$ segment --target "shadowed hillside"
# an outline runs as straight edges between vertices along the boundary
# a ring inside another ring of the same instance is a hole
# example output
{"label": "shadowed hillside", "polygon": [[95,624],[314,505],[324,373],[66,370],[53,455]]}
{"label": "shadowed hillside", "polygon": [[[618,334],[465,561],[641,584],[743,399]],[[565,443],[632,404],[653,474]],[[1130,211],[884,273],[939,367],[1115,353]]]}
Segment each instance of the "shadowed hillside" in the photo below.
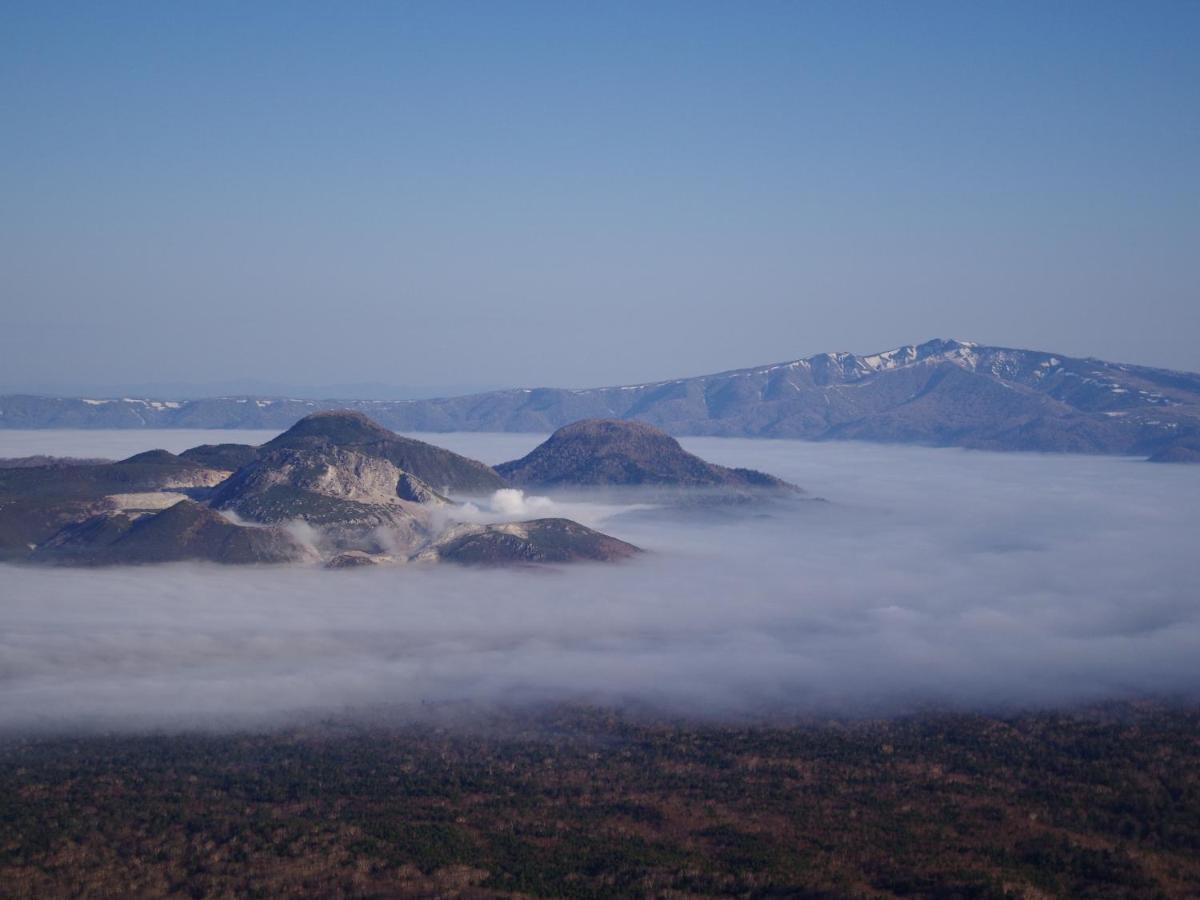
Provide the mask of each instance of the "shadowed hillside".
{"label": "shadowed hillside", "polygon": [[497,465],[496,471],[515,485],[526,487],[582,486],[589,487],[637,486],[695,488],[743,488],[770,490],[796,490],[780,479],[749,469],[729,468],[708,463],[683,449],[670,435],[645,423],[615,420],[584,420],[563,427],[522,459]]}

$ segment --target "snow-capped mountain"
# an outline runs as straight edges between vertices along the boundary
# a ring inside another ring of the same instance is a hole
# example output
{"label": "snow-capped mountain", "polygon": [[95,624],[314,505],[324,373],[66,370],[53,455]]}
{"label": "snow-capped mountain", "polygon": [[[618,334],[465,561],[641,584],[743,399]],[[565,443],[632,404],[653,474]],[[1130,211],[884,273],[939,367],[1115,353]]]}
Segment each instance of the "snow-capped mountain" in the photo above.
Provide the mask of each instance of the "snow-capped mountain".
{"label": "snow-capped mountain", "polygon": [[219,398],[202,400],[0,397],[0,427],[159,427],[282,428],[316,409],[345,408],[361,410],[388,427],[403,431],[469,430],[546,432],[583,418],[628,418],[647,422],[674,434],[869,440],[985,448],[1147,454],[1200,441],[1200,375],[1038,351],[997,347],[940,339],[869,355],[830,353],[765,366],[659,382],[591,389],[515,389],[437,400],[371,401],[348,399],[321,401],[274,398]]}

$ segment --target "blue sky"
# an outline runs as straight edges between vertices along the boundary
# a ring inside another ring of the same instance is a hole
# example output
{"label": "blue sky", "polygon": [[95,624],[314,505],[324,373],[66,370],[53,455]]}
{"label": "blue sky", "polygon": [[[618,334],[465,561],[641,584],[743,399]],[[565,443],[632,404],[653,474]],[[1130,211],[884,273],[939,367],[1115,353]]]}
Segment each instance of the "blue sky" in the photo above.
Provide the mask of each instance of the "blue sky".
{"label": "blue sky", "polygon": [[77,4],[0,2],[0,303],[0,385],[259,380],[279,382],[584,386],[692,374],[834,350],[871,351],[941,335],[1199,370],[1200,358],[1200,3],[433,3]]}

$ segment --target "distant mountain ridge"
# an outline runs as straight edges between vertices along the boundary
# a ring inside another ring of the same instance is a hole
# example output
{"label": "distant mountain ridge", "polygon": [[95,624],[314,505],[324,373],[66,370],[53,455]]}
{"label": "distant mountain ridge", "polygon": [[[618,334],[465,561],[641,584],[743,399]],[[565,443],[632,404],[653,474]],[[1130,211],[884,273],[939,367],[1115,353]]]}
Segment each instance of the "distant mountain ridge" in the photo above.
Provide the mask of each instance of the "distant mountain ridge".
{"label": "distant mountain ridge", "polygon": [[310,412],[336,408],[358,409],[388,428],[403,431],[496,431],[549,432],[582,418],[633,419],[652,424],[672,434],[816,439],[850,439],[990,449],[1158,455],[1177,445],[1193,447],[1200,436],[1200,374],[1122,364],[1032,350],[986,346],[963,341],[938,339],[874,354],[828,353],[776,364],[669,381],[591,389],[517,389],[433,400],[316,400],[241,397],[194,400],[55,398],[15,395],[0,397],[0,428],[284,428]]}

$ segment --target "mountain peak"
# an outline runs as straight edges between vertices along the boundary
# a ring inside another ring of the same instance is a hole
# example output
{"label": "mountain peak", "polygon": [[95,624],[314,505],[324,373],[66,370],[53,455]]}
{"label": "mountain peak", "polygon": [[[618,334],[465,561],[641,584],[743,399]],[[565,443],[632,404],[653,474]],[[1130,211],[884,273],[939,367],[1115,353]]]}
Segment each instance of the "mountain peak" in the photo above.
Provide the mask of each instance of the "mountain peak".
{"label": "mountain peak", "polygon": [[379,425],[361,412],[345,409],[313,412],[303,417],[293,426],[264,446],[270,447],[327,441],[336,444],[357,444],[393,440],[397,437],[395,433]]}
{"label": "mountain peak", "polygon": [[954,338],[935,338],[918,345],[916,349],[931,355],[933,354],[953,352],[961,350],[972,350],[980,347],[976,342],[965,341]]}
{"label": "mountain peak", "polygon": [[643,485],[683,487],[792,488],[783,482],[762,473],[713,465],[684,450],[675,438],[648,423],[632,420],[586,419],[563,426],[525,457],[496,467],[496,471],[518,485],[541,486],[622,486]]}
{"label": "mountain peak", "polygon": [[563,440],[584,438],[599,442],[609,442],[636,439],[660,443],[669,448],[679,448],[678,441],[662,430],[644,422],[625,419],[607,419],[595,418],[581,420],[562,426],[552,434],[550,440]]}
{"label": "mountain peak", "polygon": [[121,464],[178,465],[192,465],[192,463],[164,449],[153,449],[136,454],[120,461]]}
{"label": "mountain peak", "polygon": [[331,446],[356,451],[366,456],[388,460],[398,468],[415,476],[436,492],[486,493],[504,486],[503,480],[488,466],[433,445],[400,435],[380,425],[361,412],[343,409],[310,413],[280,435],[262,446],[261,452],[267,454],[277,450],[307,450]]}

